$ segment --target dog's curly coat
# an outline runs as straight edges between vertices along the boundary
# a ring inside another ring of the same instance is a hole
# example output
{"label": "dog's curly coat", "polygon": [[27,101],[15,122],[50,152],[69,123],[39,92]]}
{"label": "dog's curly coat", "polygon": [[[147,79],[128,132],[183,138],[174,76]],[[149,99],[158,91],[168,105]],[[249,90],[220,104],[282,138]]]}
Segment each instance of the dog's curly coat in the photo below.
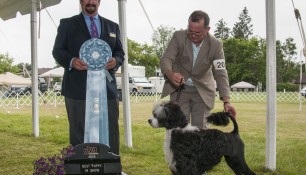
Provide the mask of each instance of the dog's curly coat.
{"label": "dog's curly coat", "polygon": [[212,114],[207,119],[208,123],[226,126],[229,122],[229,118],[232,120],[234,127],[233,131],[228,134],[216,129],[211,129],[205,130],[189,125],[186,117],[183,113],[178,105],[174,103],[168,102],[156,106],[153,111],[153,118],[149,119],[148,121],[152,127],[157,128],[162,127],[166,128],[166,133],[164,145],[164,150],[169,167],[173,175],[200,175],[211,169],[220,162],[222,157],[224,156],[227,163],[236,175],[256,175],[248,166],[244,157],[244,144],[239,135],[238,130],[238,126],[235,119],[228,113],[222,112]]}

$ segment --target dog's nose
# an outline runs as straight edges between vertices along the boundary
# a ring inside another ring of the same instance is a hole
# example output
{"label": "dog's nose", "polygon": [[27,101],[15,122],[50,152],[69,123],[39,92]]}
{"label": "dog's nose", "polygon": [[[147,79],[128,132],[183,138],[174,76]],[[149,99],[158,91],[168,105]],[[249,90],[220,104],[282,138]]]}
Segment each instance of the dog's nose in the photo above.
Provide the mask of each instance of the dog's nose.
{"label": "dog's nose", "polygon": [[150,120],[149,118],[148,121],[151,125],[152,121],[151,118]]}

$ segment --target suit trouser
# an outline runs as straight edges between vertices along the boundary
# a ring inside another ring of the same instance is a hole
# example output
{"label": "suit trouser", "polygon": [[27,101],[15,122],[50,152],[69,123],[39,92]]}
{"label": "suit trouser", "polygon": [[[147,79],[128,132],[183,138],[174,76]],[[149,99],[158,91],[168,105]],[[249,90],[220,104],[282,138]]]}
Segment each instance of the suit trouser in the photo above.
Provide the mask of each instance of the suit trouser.
{"label": "suit trouser", "polygon": [[[208,123],[207,125],[206,119],[210,114],[211,110],[205,103],[198,92],[195,86],[189,86],[185,85],[181,90],[180,96],[179,99],[178,104],[187,117],[188,121],[190,122],[192,126],[196,126],[199,128],[207,129],[208,127]],[[177,91],[176,91],[170,95],[171,102],[172,101],[177,101]]]}
{"label": "suit trouser", "polygon": [[[78,144],[84,143],[85,118],[85,108],[86,100],[81,100],[73,99],[65,97],[65,101],[68,118],[69,124],[69,130],[70,142],[74,147]],[[120,146],[119,137],[119,122],[118,124],[119,116],[119,103],[117,99],[110,99],[112,100],[108,100],[108,108],[109,130],[109,145],[111,149],[110,151],[114,153],[119,155],[119,144]]]}

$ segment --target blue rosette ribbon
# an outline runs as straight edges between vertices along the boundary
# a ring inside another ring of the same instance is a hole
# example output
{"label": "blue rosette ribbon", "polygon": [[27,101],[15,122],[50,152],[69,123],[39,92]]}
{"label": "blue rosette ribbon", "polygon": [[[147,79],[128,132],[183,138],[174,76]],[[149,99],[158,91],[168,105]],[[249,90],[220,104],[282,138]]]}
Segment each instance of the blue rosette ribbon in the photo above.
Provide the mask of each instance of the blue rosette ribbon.
{"label": "blue rosette ribbon", "polygon": [[84,143],[99,143],[109,145],[109,139],[108,116],[107,94],[106,83],[106,78],[108,81],[112,81],[112,78],[109,73],[105,68],[105,66],[108,61],[112,56],[111,48],[109,46],[106,42],[100,39],[96,38],[92,38],[83,43],[80,50],[80,59],[84,61],[87,65],[88,69],[87,73],[86,96],[85,126]]}

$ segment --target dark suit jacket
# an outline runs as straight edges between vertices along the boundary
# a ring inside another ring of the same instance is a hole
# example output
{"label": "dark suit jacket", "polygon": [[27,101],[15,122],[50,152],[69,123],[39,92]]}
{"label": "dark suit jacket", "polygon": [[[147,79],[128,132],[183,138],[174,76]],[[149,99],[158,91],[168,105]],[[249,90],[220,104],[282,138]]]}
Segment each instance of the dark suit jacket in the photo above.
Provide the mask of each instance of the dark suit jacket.
{"label": "dark suit jacket", "polygon": [[[56,37],[54,46],[52,54],[55,59],[65,70],[63,78],[62,89],[62,95],[69,98],[75,99],[79,99],[84,100],[86,96],[86,91],[87,71],[81,71],[74,69],[75,68],[70,69],[70,63],[73,57],[79,57],[79,52],[81,47],[84,42],[91,38],[90,33],[87,27],[83,14],[81,14],[68,18],[61,20],[58,28],[58,32]],[[113,99],[117,98],[117,90],[115,78],[115,73],[118,68],[123,64],[124,58],[124,53],[120,39],[119,25],[103,17],[99,16],[101,23],[101,32],[100,39],[101,39],[108,43],[108,44],[112,50],[112,55],[116,60],[117,64],[114,69],[109,70],[111,77],[112,75],[113,80],[112,82],[106,81],[107,85],[107,89],[108,99]]]}
{"label": "dark suit jacket", "polygon": [[[210,34],[205,38],[200,50],[194,66],[193,65],[193,54],[192,43],[187,34],[185,30],[175,32],[166,50],[161,59],[160,68],[161,66],[161,71],[165,74],[169,70],[180,73],[186,79],[191,78],[202,99],[206,103],[208,107],[212,109],[214,107],[215,97],[215,79],[219,91],[220,97],[229,96],[230,90],[227,71],[224,64],[224,68],[219,69],[214,66],[214,62],[218,62],[218,60],[224,61],[225,60],[222,42]],[[169,80],[165,82],[162,93],[162,98],[174,92],[177,88],[172,85]]]}

